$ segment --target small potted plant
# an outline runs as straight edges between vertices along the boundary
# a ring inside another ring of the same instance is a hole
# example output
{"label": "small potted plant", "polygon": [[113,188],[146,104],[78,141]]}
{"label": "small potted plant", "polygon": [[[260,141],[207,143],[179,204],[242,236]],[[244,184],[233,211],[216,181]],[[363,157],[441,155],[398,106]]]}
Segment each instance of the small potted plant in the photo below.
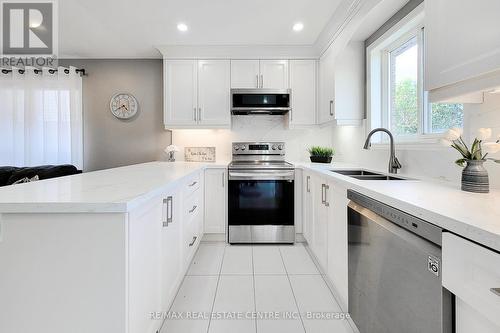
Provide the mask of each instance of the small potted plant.
{"label": "small potted plant", "polygon": [[453,128],[447,131],[443,140],[443,144],[450,146],[459,152],[463,157],[455,161],[457,165],[464,168],[462,172],[462,183],[461,187],[463,191],[479,193],[489,193],[489,180],[488,173],[483,163],[490,160],[500,164],[500,160],[488,157],[489,154],[500,152],[500,135],[498,140],[487,142],[492,136],[492,132],[491,128],[480,128],[476,137],[470,147],[465,142],[463,138],[461,129]]}
{"label": "small potted plant", "polygon": [[332,159],[332,157],[334,154],[334,149],[332,148],[327,147],[313,146],[308,149],[309,155],[310,153],[310,158],[311,162],[318,163],[331,163]]}

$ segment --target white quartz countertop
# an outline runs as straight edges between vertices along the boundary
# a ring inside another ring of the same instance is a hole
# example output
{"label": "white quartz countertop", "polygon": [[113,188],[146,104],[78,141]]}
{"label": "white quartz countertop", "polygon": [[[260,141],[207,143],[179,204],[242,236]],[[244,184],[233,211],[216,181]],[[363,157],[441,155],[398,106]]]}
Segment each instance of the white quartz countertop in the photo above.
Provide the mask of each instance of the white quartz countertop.
{"label": "white quartz countertop", "polygon": [[[208,168],[224,168],[229,163],[152,162],[58,178],[0,188],[0,213],[121,213],[129,211],[141,203],[178,184],[195,172]],[[461,191],[458,185],[420,180],[390,181],[378,181],[360,180],[332,172],[332,170],[357,168],[353,165],[336,163],[329,165],[306,163],[295,163],[297,168],[307,169],[328,177],[343,187],[354,190],[467,238],[500,252],[500,191],[495,190],[488,194],[475,194]]]}
{"label": "white quartz countertop", "polygon": [[332,172],[332,170],[351,169],[359,169],[354,166],[339,164],[325,165],[310,163],[297,163],[297,167],[312,170],[329,177],[345,187],[353,190],[427,221],[445,229],[500,252],[500,191],[494,189],[488,194],[478,194],[461,191],[460,184],[454,184],[421,180],[384,181],[376,180],[360,180]]}
{"label": "white quartz countertop", "polygon": [[143,201],[158,194],[182,180],[194,172],[207,168],[228,167],[226,163],[160,162],[145,163],[91,172],[75,175],[4,187],[0,187],[0,213],[44,213],[127,212]]}

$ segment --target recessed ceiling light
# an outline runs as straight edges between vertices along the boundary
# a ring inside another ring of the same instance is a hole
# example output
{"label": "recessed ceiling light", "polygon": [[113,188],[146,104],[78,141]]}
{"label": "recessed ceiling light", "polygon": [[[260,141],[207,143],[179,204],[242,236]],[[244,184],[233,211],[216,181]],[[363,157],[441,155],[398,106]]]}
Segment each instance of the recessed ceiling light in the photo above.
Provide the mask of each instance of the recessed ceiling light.
{"label": "recessed ceiling light", "polygon": [[293,30],[297,32],[302,31],[304,27],[303,23],[299,22],[295,23],[293,26]]}
{"label": "recessed ceiling light", "polygon": [[184,32],[188,30],[188,26],[184,23],[181,23],[177,24],[177,29],[182,32]]}

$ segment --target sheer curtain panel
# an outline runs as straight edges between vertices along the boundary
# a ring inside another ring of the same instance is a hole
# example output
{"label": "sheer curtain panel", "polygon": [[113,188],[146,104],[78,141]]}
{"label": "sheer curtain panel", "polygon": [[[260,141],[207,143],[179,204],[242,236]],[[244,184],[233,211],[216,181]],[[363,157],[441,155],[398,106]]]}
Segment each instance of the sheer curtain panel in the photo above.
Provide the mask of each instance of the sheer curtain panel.
{"label": "sheer curtain panel", "polygon": [[73,164],[79,169],[83,169],[82,108],[82,78],[73,66],[69,68],[69,74],[64,73],[66,68],[59,67],[57,72],[51,72],[49,68],[43,68],[41,73],[35,73],[35,69],[27,67],[23,74],[16,69],[6,74],[0,72],[0,165],[22,166],[32,166],[48,164]]}

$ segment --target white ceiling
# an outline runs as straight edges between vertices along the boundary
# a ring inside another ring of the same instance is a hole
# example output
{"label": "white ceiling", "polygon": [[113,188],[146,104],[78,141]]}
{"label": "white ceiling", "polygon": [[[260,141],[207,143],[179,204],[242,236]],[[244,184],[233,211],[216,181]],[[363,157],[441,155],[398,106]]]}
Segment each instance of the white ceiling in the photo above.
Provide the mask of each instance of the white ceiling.
{"label": "white ceiling", "polygon": [[[342,0],[162,0],[61,0],[59,4],[59,57],[106,58],[140,58],[161,57],[154,47],[161,45],[313,45]],[[292,31],[292,25],[299,21],[304,22],[304,30],[298,33]],[[189,27],[189,31],[182,33],[176,29],[177,22],[185,22]]]}

